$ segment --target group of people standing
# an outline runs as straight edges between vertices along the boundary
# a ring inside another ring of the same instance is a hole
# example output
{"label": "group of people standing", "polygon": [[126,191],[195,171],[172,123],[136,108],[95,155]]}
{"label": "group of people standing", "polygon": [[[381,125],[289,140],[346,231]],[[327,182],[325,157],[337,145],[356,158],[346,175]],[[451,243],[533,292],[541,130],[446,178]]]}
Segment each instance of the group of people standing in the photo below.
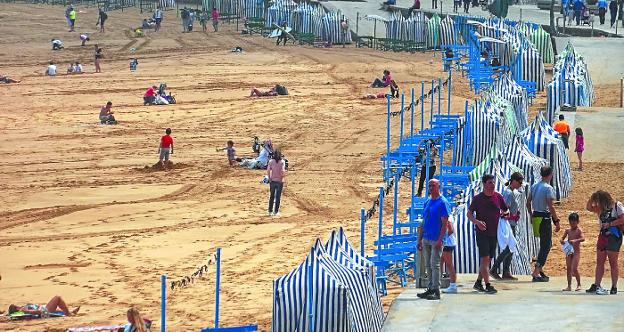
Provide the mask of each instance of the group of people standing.
{"label": "group of people standing", "polygon": [[[490,174],[484,175],[481,180],[483,190],[473,198],[467,210],[467,218],[474,224],[480,263],[478,275],[473,288],[479,292],[494,294],[498,292],[490,282],[490,277],[499,280],[518,280],[511,273],[511,262],[517,243],[515,238],[517,225],[524,208],[530,217],[534,236],[539,237],[540,247],[532,274],[532,282],[548,282],[549,278],[544,271],[552,245],[553,227],[555,232],[559,232],[561,228],[559,217],[555,208],[555,192],[550,183],[553,176],[553,169],[549,166],[545,166],[540,169],[541,180],[529,187],[525,187],[523,183],[524,179],[521,173],[515,172],[506,184],[502,194],[495,191],[495,177]],[[451,286],[441,292],[450,293],[457,293],[456,279],[451,256],[456,244],[452,223],[449,219],[451,212],[447,199],[440,194],[440,182],[436,179],[431,179],[428,184],[429,198],[424,205],[423,222],[418,234],[418,249],[423,251],[428,282],[428,286],[425,292],[419,293],[418,297],[430,300],[440,300],[440,282],[441,260],[450,273]],[[624,205],[614,200],[608,192],[600,190],[593,194],[587,202],[586,209],[598,216],[600,228],[597,244],[595,278],[593,284],[585,292],[603,295],[608,294],[617,294],[618,270],[618,257],[622,242],[624,227]],[[577,284],[576,291],[582,290],[578,268],[581,255],[581,242],[585,241],[583,232],[579,226],[580,220],[579,214],[575,212],[568,215],[569,227],[565,231],[560,241],[566,257],[567,275],[568,286],[563,291],[571,291],[572,276],[576,278]],[[611,290],[602,289],[601,283],[604,273],[604,263],[609,260],[611,275]],[[490,261],[495,258],[497,246],[502,250],[490,269]],[[526,195],[527,199],[526,207],[520,205],[520,195]],[[499,268],[502,263],[502,277]]]}
{"label": "group of people standing", "polygon": [[[197,16],[196,11],[185,7],[181,11],[180,15],[182,20],[183,32],[192,32],[193,28],[193,24],[196,19],[199,19],[202,26],[203,33],[207,31],[207,27],[208,15],[207,11],[202,11],[198,18]],[[218,32],[220,14],[216,7],[213,7],[211,13],[212,23],[214,32]]]}

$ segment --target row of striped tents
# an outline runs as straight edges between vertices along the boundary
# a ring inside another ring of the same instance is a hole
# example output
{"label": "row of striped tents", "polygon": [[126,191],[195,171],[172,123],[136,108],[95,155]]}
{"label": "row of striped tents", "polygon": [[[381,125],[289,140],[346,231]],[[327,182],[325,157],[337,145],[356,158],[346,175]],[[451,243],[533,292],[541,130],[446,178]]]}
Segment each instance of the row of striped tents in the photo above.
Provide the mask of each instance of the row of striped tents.
{"label": "row of striped tents", "polygon": [[558,56],[557,61],[553,67],[553,77],[548,87],[546,120],[551,124],[554,120],[556,112],[562,104],[569,104],[575,106],[591,106],[594,98],[593,84],[585,61],[582,56],[577,55],[571,43],[568,43],[563,52]]}
{"label": "row of striped tents", "polygon": [[328,12],[322,16],[316,26],[315,35],[325,41],[329,42],[333,44],[346,43],[352,43],[352,38],[350,33],[343,33],[341,26],[341,21],[345,17],[335,12]]}
{"label": "row of striped tents", "polygon": [[440,41],[443,48],[445,44],[446,45],[459,45],[463,44],[463,41],[461,35],[457,30],[454,20],[449,16],[448,16],[442,20],[441,19],[440,26]]}
{"label": "row of striped tents", "polygon": [[380,331],[384,318],[383,310],[379,296],[371,263],[362,257],[353,250],[344,236],[344,231],[332,235],[325,246],[317,239],[303,263],[285,276],[277,278],[274,282],[272,331],[276,332],[351,331]]}
{"label": "row of striped tents", "polygon": [[292,23],[292,29],[297,32],[302,33],[314,33],[314,30],[321,17],[326,14],[323,7],[319,5],[305,3],[301,3],[293,12]]}
{"label": "row of striped tents", "polygon": [[531,152],[520,135],[516,135],[513,139],[507,146],[504,151],[505,156],[515,165],[521,169],[525,179],[526,183],[536,183],[541,180],[540,169],[544,166],[549,165],[549,162],[545,159],[539,157]]}
{"label": "row of striped tents", "polygon": [[543,62],[546,63],[552,64],[554,60],[554,55],[552,43],[550,34],[547,32],[540,26],[537,30],[535,30],[529,34],[529,39],[536,48],[540,54]]}
{"label": "row of striped tents", "polygon": [[289,27],[293,27],[293,13],[298,5],[294,1],[290,0],[276,0],[268,7],[265,23],[266,27],[272,28],[274,24],[281,26],[285,21]]}
{"label": "row of striped tents", "polygon": [[176,0],[159,0],[158,2],[161,8],[167,10],[165,9],[170,9],[176,7]]}
{"label": "row of striped tents", "polygon": [[386,37],[388,38],[406,41],[413,41],[423,43],[426,41],[427,27],[426,22],[426,18],[423,12],[419,11],[414,11],[409,17],[405,18],[397,12],[395,12],[391,15],[390,19],[384,22],[386,25]]}
{"label": "row of striped tents", "polygon": [[552,185],[555,191],[555,195],[557,200],[568,197],[572,186],[572,179],[569,160],[562,142],[557,133],[544,118],[542,113],[539,112],[532,124],[521,133],[530,151],[537,156],[546,159],[553,169],[553,176]]}

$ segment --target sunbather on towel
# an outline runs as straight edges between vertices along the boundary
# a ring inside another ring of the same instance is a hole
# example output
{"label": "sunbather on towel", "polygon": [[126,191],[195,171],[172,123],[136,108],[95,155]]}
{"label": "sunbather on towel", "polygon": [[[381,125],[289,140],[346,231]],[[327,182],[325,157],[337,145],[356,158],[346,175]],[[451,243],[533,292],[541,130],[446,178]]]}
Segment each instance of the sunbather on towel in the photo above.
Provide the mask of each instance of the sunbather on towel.
{"label": "sunbather on towel", "polygon": [[0,83],[4,83],[8,84],[13,83],[18,83],[21,81],[13,79],[7,76],[1,75],[0,76]]}
{"label": "sunbather on towel", "polygon": [[148,332],[151,327],[151,321],[146,319],[142,318],[137,308],[131,307],[133,308],[128,309],[127,314],[127,318],[128,322],[123,328],[118,330],[118,332]]}
{"label": "sunbather on towel", "polygon": [[257,97],[270,96],[284,95],[288,95],[288,91],[286,87],[279,84],[277,84],[270,90],[265,92],[259,91],[256,87],[252,87],[250,97],[257,96]]}
{"label": "sunbather on towel", "polygon": [[77,314],[80,308],[79,306],[70,311],[64,300],[59,296],[55,296],[45,305],[41,304],[27,304],[23,306],[18,306],[14,304],[10,304],[8,311],[9,314],[20,311],[26,314],[46,316],[49,313],[54,312],[61,311],[67,316],[72,316]]}

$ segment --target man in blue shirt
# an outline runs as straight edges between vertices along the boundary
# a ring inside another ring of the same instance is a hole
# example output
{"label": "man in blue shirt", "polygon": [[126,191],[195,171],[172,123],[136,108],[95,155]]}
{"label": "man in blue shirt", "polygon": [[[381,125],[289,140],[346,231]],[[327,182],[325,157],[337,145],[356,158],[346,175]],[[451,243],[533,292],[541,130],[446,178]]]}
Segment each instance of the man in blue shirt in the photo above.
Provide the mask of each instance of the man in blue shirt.
{"label": "man in blue shirt", "polygon": [[440,195],[440,182],[436,179],[431,179],[428,184],[430,198],[425,202],[423,214],[424,220],[418,231],[418,250],[423,252],[428,279],[428,286],[425,292],[417,294],[418,298],[423,298],[429,300],[440,300],[440,261],[442,253],[442,240],[444,236],[447,227],[450,210],[449,203],[445,197]]}
{"label": "man in blue shirt", "polygon": [[574,13],[575,21],[576,19],[576,24],[577,26],[580,25],[581,14],[583,10],[585,5],[584,6],[583,0],[575,0],[573,4]]}
{"label": "man in blue shirt", "polygon": [[608,6],[607,1],[608,0],[598,0],[597,4],[599,12],[600,25],[604,25],[606,12]]}

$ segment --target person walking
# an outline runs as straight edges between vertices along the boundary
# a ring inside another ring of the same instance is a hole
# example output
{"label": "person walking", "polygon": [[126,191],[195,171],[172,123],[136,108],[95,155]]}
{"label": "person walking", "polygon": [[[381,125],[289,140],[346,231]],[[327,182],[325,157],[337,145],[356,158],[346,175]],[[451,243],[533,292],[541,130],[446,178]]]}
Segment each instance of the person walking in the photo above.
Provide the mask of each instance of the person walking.
{"label": "person walking", "polygon": [[171,136],[172,131],[171,128],[166,128],[165,133],[161,138],[158,151],[159,157],[159,162],[161,169],[166,170],[169,165],[170,154],[173,154],[174,146],[173,139]]}
{"label": "person walking", "polygon": [[161,23],[163,18],[163,12],[159,4],[154,12],[153,17],[155,21],[155,31],[159,31],[161,27]]}
{"label": "person walking", "polygon": [[[523,183],[523,178],[522,174],[518,172],[514,172],[507,183],[502,195],[510,213],[508,218],[506,220],[501,219],[499,223],[499,230],[503,227],[507,227],[502,223],[508,223],[512,233],[507,235],[514,237],[513,242],[515,244],[516,229],[518,220],[520,219],[520,210],[518,202],[519,188],[521,188]],[[508,280],[518,280],[511,275],[511,265],[513,254],[512,249],[509,245],[501,246],[501,238],[500,234],[497,234],[500,248],[505,248],[496,258],[490,271],[490,275],[495,279]],[[502,262],[503,268],[503,273],[501,278],[498,268]]]}
{"label": "person walking", "polygon": [[469,13],[470,3],[471,5],[471,0],[463,0],[463,3],[464,13],[468,14]]}
{"label": "person walking", "polygon": [[75,28],[76,17],[77,15],[76,11],[72,6],[70,13],[69,11],[70,28],[69,32],[73,32]]}
{"label": "person walking", "polygon": [[105,32],[105,21],[107,20],[108,16],[101,7],[99,11],[98,21],[96,22],[96,26],[100,25],[100,32],[103,33]]}
{"label": "person walking", "polygon": [[436,179],[431,179],[428,183],[430,198],[424,203],[423,219],[423,224],[419,227],[418,236],[417,249],[423,252],[425,260],[425,267],[428,279],[428,286],[424,293],[417,293],[417,297],[429,300],[440,300],[440,263],[443,247],[442,241],[448,227],[448,218],[451,211],[450,206],[446,198],[440,194],[440,182]]}
{"label": "person walking", "polygon": [[[622,244],[624,224],[624,205],[620,202],[616,202],[607,191],[598,190],[591,196],[586,205],[587,210],[598,215],[600,223],[600,231],[597,242],[595,280],[591,287],[585,292],[603,295],[609,294],[617,295],[618,269],[618,257]],[[612,286],[609,292],[601,287],[601,283],[604,273],[604,265],[608,257],[612,282]]]}
{"label": "person walking", "polygon": [[577,27],[579,25],[580,25],[581,14],[585,6],[583,2],[583,0],[575,0],[573,4],[574,14],[575,19]]}
{"label": "person walking", "polygon": [[569,137],[571,132],[569,124],[566,122],[563,114],[560,114],[558,118],[560,120],[553,124],[553,129],[559,133],[561,137],[560,137],[564,145],[565,149],[569,149]]}
{"label": "person walking", "polygon": [[214,30],[214,32],[218,32],[218,30],[220,14],[216,7],[213,7],[211,15],[212,19],[212,23]]}
{"label": "person walking", "polygon": [[417,193],[420,198],[422,195],[423,187],[426,180],[433,178],[436,171],[436,158],[438,155],[438,150],[433,140],[428,140],[426,144],[429,144],[429,161],[427,165],[426,158],[426,149],[421,149],[422,160],[421,163],[422,164],[420,173],[419,182]]}
{"label": "person walking", "polygon": [[280,42],[283,40],[283,45],[285,46],[288,39],[287,24],[287,23],[285,20],[282,24],[281,28],[281,32],[278,37],[277,39],[276,46],[279,46]]}
{"label": "person walking", "polygon": [[279,216],[279,212],[285,176],[286,171],[285,168],[285,164],[280,150],[276,149],[273,153],[271,160],[269,160],[267,167],[267,172],[270,188],[270,194],[268,208],[269,216]]}
{"label": "person walking", "polygon": [[530,190],[527,202],[527,208],[530,215],[533,228],[534,236],[540,237],[540,246],[535,267],[532,273],[532,282],[549,282],[549,277],[542,271],[545,265],[552,245],[552,227],[551,223],[554,223],[556,232],[560,231],[560,221],[557,215],[556,209],[554,207],[555,195],[554,188],[550,185],[553,175],[553,169],[549,166],[543,166],[540,171],[541,181],[533,185]]}
{"label": "person walking", "polygon": [[[495,191],[495,179],[493,175],[489,174],[485,174],[481,180],[483,187],[483,191],[475,196],[474,196],[468,209],[467,216],[470,221],[475,225],[476,239],[480,260],[480,264],[478,276],[473,287],[475,290],[489,294],[494,294],[498,291],[489,283],[489,270],[490,260],[494,257],[497,244],[497,231],[499,220],[501,217],[507,217],[509,214],[508,208],[502,195]],[[482,281],[486,281],[484,289]]]}
{"label": "person walking", "polygon": [[610,27],[613,28],[615,23],[616,23],[616,20],[618,12],[618,4],[616,0],[612,0],[609,4],[610,20]]}
{"label": "person walking", "polygon": [[70,13],[73,9],[73,5],[70,4],[66,9],[65,11],[65,15],[66,21],[68,25],[69,28],[71,29]]}
{"label": "person walking", "polygon": [[606,12],[608,6],[607,1],[608,0],[598,0],[597,5],[599,13],[598,12],[599,16],[600,25],[604,25]]}
{"label": "person walking", "polygon": [[101,71],[100,62],[103,57],[103,53],[101,48],[100,48],[98,44],[96,44],[94,45],[95,53],[94,51],[95,67],[95,73],[101,73]]}
{"label": "person walking", "polygon": [[188,9],[185,7],[181,10],[180,15],[182,21],[183,33],[188,32],[189,10],[188,12]]}

